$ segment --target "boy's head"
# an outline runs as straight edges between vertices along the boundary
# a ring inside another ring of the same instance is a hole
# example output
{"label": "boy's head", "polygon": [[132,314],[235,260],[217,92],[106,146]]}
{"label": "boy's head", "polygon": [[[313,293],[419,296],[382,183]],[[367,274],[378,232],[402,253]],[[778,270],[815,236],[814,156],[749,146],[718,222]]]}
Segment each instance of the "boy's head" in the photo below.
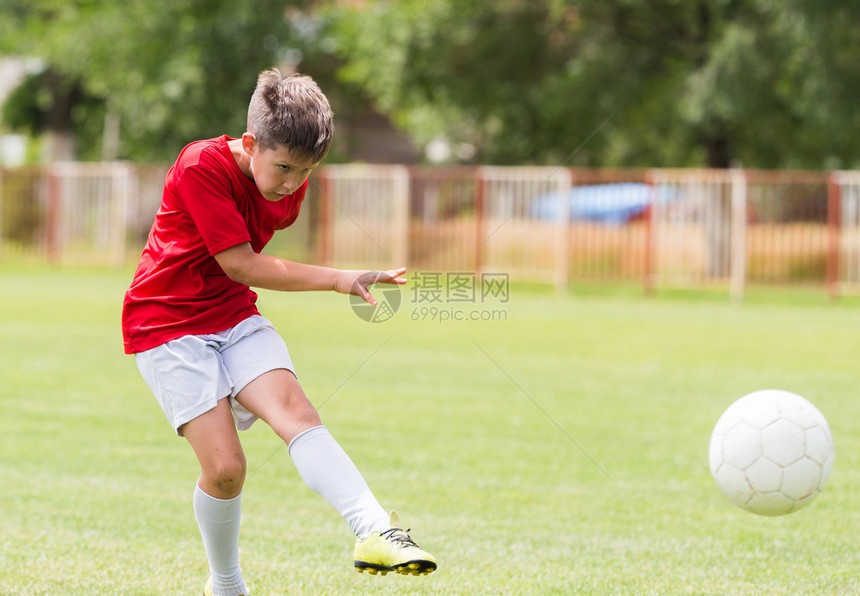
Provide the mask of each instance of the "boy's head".
{"label": "boy's head", "polygon": [[325,157],[331,146],[334,128],[332,110],[326,97],[311,77],[299,75],[292,75],[284,78],[277,69],[269,69],[260,74],[248,108],[247,131],[253,134],[261,149],[277,149],[285,146],[295,158],[310,162],[318,163]]}

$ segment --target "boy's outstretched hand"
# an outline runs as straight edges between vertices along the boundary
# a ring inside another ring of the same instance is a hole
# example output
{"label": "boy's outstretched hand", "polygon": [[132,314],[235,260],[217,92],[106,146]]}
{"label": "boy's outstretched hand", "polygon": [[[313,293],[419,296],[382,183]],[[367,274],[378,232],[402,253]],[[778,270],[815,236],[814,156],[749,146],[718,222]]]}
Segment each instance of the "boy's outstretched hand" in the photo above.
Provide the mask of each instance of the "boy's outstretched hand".
{"label": "boy's outstretched hand", "polygon": [[401,276],[407,271],[406,266],[401,268],[385,271],[339,270],[334,290],[340,293],[358,296],[372,305],[377,305],[376,301],[368,289],[370,285],[378,283],[396,284],[401,285],[407,283],[407,279]]}

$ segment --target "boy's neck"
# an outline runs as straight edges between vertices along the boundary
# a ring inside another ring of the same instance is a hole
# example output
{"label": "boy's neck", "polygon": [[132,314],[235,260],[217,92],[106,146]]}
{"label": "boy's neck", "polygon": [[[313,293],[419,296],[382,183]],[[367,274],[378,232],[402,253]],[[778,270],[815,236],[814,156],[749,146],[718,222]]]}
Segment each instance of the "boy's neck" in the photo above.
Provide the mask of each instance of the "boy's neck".
{"label": "boy's neck", "polygon": [[233,139],[227,142],[236,163],[240,169],[248,178],[253,180],[253,178],[250,167],[250,158],[243,148],[241,139]]}

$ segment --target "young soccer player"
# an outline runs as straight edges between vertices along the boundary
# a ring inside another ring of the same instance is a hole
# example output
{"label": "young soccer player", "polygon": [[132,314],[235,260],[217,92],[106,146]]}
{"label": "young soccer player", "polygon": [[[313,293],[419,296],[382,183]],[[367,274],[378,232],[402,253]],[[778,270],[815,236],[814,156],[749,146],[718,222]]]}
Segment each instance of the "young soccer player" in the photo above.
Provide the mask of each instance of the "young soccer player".
{"label": "young soccer player", "polygon": [[328,153],[333,133],[333,116],[326,97],[311,78],[297,75],[283,78],[277,70],[261,72],[248,109],[247,131],[238,140],[227,136],[195,142],[185,147],[167,175],[162,202],[124,302],[122,320],[125,352],[135,355],[137,365],[177,434],[186,438],[200,462],[200,475],[193,492],[193,506],[211,571],[203,594],[215,596],[248,595],[238,558],[241,495],[247,466],[236,428],[246,430],[258,418],[266,422],[285,443],[298,472],[309,487],[323,496],[347,521],[357,536],[353,565],[360,571],[422,575],[436,569],[434,557],[414,544],[394,513],[387,515],[348,456],[331,435],[299,385],[284,341],[255,307],[256,295],[249,286],[285,291],[326,290],[355,295],[376,304],[367,287],[374,283],[403,284],[405,268],[382,271],[339,270],[296,263],[260,253],[275,232],[292,224],[298,216],[310,173]]}

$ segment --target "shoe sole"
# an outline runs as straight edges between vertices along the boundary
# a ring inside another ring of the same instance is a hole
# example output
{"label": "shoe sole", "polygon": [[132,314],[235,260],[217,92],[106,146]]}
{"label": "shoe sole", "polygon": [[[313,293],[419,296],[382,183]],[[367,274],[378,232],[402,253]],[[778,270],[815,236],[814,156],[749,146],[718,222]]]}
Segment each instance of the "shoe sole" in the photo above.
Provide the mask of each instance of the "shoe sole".
{"label": "shoe sole", "polygon": [[402,575],[411,575],[415,576],[426,575],[434,571],[438,566],[431,561],[421,560],[410,561],[406,563],[391,567],[378,565],[357,560],[355,560],[354,565],[358,572],[363,573],[367,572],[372,575],[386,575],[390,570]]}

